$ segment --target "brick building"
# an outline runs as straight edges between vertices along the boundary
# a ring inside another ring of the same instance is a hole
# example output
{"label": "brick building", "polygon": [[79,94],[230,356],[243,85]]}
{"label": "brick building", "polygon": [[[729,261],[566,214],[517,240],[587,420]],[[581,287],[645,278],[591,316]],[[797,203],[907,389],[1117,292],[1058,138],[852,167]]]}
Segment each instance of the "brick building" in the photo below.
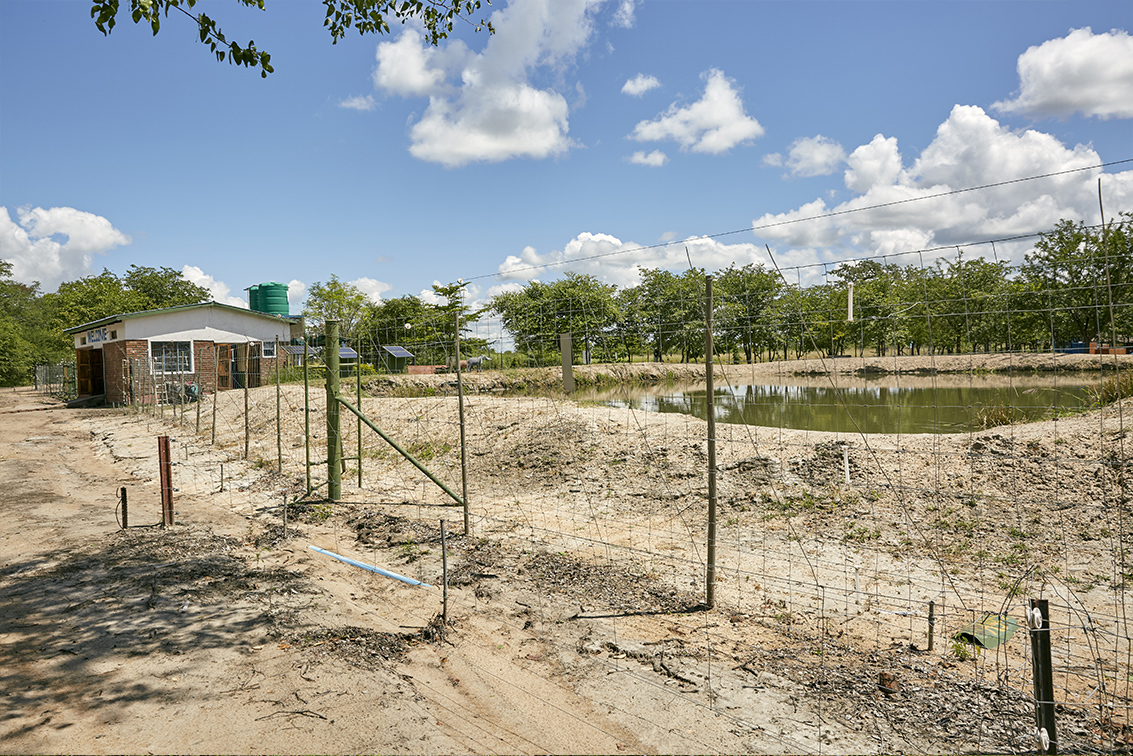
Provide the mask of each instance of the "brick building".
{"label": "brick building", "polygon": [[257,386],[274,374],[277,360],[286,356],[275,348],[302,337],[302,319],[259,312],[213,302],[117,315],[64,330],[74,337],[79,396],[105,395],[106,402],[114,404],[169,402],[193,393]]}

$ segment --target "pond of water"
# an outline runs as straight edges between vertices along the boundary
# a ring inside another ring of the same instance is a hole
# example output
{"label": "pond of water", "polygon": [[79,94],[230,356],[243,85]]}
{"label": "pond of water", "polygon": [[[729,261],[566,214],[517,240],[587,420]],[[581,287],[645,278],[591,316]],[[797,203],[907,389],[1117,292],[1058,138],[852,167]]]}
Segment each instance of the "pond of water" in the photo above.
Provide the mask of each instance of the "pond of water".
{"label": "pond of water", "polygon": [[[714,387],[716,422],[723,422],[819,431],[878,433],[956,433],[985,428],[984,415],[992,414],[1019,423],[1049,418],[1057,413],[1081,409],[1090,405],[1089,388],[1097,386],[1097,378],[974,376],[903,377],[895,376],[878,379],[856,379],[840,377],[835,387],[828,378],[791,378],[787,384],[756,384],[734,383]],[[706,385],[635,387],[579,393],[574,398],[645,411],[683,413],[707,419]]]}

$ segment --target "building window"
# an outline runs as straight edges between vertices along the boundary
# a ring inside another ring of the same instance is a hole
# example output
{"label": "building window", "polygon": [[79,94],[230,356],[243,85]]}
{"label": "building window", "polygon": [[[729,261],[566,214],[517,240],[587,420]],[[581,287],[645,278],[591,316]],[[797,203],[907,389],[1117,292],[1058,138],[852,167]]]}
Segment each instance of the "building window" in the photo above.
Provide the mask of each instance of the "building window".
{"label": "building window", "polygon": [[153,373],[174,373],[187,374],[192,372],[192,355],[191,342],[156,342],[150,342]]}
{"label": "building window", "polygon": [[275,342],[262,342],[262,348],[261,357],[270,359],[275,357]]}
{"label": "building window", "polygon": [[109,336],[110,340],[116,340],[117,338],[117,331],[115,330],[111,330]]}

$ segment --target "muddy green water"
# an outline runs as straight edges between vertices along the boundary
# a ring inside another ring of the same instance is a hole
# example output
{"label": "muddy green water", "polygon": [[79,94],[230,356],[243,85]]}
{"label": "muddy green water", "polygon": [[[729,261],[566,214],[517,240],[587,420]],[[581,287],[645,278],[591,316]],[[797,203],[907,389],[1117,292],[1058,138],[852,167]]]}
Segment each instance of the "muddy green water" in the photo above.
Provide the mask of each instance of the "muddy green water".
{"label": "muddy green water", "polygon": [[[1015,422],[1030,422],[1089,407],[1089,389],[1098,385],[1099,379],[1082,376],[1064,377],[939,376],[935,378],[891,377],[871,380],[840,378],[836,387],[827,379],[791,379],[785,384],[718,383],[715,389],[715,414],[718,422],[821,431],[876,433],[958,433],[982,429],[984,413],[1006,411]],[[706,386],[637,387],[579,393],[575,398],[642,411],[680,413],[707,419]]]}

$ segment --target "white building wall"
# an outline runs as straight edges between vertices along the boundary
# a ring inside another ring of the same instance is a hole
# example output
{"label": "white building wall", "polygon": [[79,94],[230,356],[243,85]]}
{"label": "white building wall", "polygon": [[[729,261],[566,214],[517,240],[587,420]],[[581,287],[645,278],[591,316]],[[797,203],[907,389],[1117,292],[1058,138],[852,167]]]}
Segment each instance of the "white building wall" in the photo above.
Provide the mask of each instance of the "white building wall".
{"label": "white building wall", "polygon": [[[290,322],[279,318],[211,307],[169,312],[159,312],[152,315],[128,319],[75,334],[74,339],[75,348],[101,348],[105,342],[127,340],[188,341],[212,341],[218,343],[244,343],[250,341],[274,342],[277,338],[281,343],[290,343]],[[117,338],[109,338],[112,331]]]}

